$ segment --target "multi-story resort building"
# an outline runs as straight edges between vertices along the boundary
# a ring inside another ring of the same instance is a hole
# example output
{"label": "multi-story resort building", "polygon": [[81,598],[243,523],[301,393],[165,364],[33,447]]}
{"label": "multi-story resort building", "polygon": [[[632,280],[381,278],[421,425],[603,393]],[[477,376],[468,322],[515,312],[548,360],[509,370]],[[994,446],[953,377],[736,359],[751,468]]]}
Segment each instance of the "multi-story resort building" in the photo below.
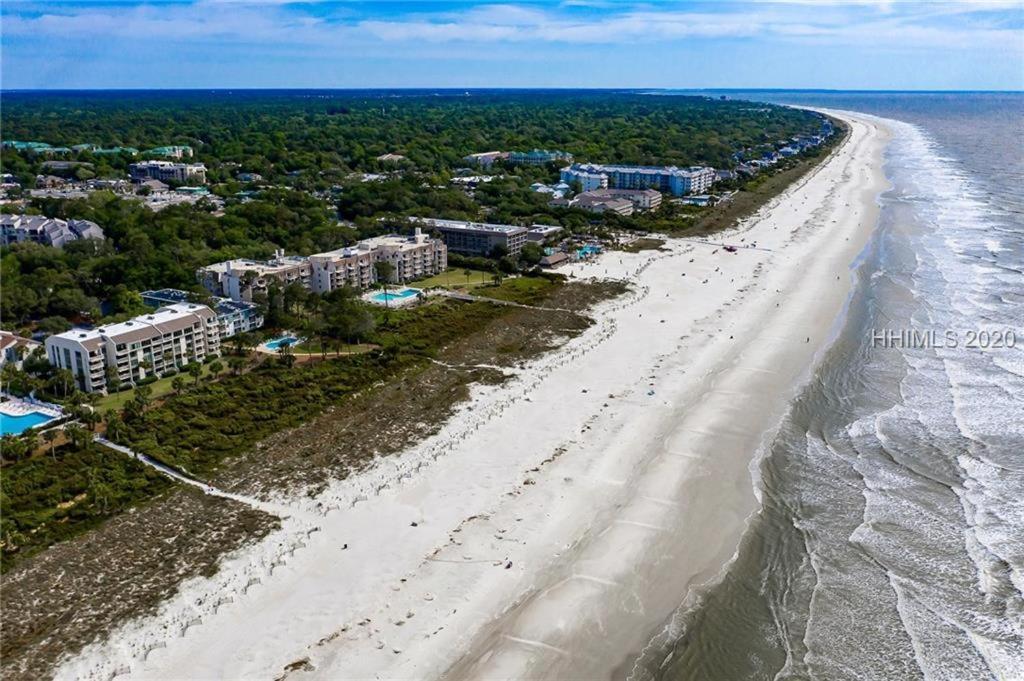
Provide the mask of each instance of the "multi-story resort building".
{"label": "multi-story resort building", "polygon": [[489,152],[484,152],[471,154],[463,158],[463,161],[469,164],[478,166],[482,168],[489,168],[493,165],[495,161],[500,160],[508,159],[510,153],[498,151],[491,151]]}
{"label": "multi-story resort building", "polygon": [[59,248],[69,242],[81,239],[104,239],[104,233],[96,223],[85,220],[64,220],[31,215],[6,215],[0,215],[0,243],[6,246],[10,244],[29,241]]}
{"label": "multi-story resort building", "polygon": [[312,269],[309,258],[302,256],[286,256],[279,250],[272,259],[264,261],[241,259],[230,260],[200,268],[196,273],[198,281],[213,295],[226,297],[236,301],[251,302],[255,293],[266,293],[271,283],[276,281],[282,288],[294,282],[298,283],[306,289],[311,291]]}
{"label": "multi-story resort building", "polygon": [[527,229],[522,226],[479,223],[431,218],[413,218],[414,221],[440,233],[448,250],[467,255],[489,255],[497,248],[501,248],[511,255],[517,255],[527,240]]}
{"label": "multi-story resort building", "polygon": [[389,262],[392,266],[391,283],[399,283],[443,272],[447,267],[447,247],[442,240],[429,238],[417,227],[413,236],[390,235],[363,240],[352,246],[310,256],[309,260],[312,267],[312,290],[319,293],[325,293],[344,286],[367,288],[378,282],[375,262]]}
{"label": "multi-story resort building", "polygon": [[559,162],[572,162],[573,158],[572,155],[566,152],[534,149],[528,152],[520,152],[514,151],[509,153],[508,158],[508,162],[513,165],[544,165],[548,163]]}
{"label": "multi-story resort building", "polygon": [[189,158],[193,157],[194,152],[191,146],[162,146],[143,152],[148,155],[155,155],[178,159]]}
{"label": "multi-story resort building", "polygon": [[662,194],[654,189],[628,189],[606,188],[582,193],[577,198],[587,196],[602,199],[621,199],[631,202],[634,208],[638,210],[656,210],[662,204]]}
{"label": "multi-story resort building", "polygon": [[220,325],[216,314],[208,307],[196,304],[179,303],[160,308],[152,313],[123,322],[93,329],[76,329],[48,337],[45,342],[46,354],[51,364],[72,373],[80,390],[87,392],[106,391],[109,378],[116,376],[121,383],[134,383],[151,375],[159,375],[187,364],[220,354]]}
{"label": "multi-story resort building", "polygon": [[575,196],[567,202],[566,206],[578,208],[595,213],[614,213],[625,216],[633,215],[635,205],[628,199],[609,196],[601,196],[592,191]]}
{"label": "multi-story resort building", "polygon": [[284,256],[281,250],[269,261],[257,261],[241,259],[221,262],[197,270],[197,280],[215,296],[225,296],[234,301],[252,302],[253,293],[265,293],[274,280],[282,287],[296,282],[308,290],[319,293],[325,293],[344,286],[363,289],[372,286],[378,282],[375,262],[386,261],[392,264],[391,282],[398,283],[443,272],[447,267],[447,248],[443,240],[430,238],[418,228],[412,236],[390,235],[363,240],[352,246],[307,256]]}
{"label": "multi-story resort building", "polygon": [[206,166],[200,163],[178,163],[167,161],[145,161],[129,164],[129,174],[132,180],[138,182],[150,179],[154,179],[166,182],[191,183],[206,183]]}
{"label": "multi-story resort building", "polygon": [[[561,172],[561,181],[571,185],[574,184],[578,185],[578,191],[585,192],[607,188],[609,183],[608,175],[600,173],[590,173],[582,171],[570,171],[564,168]],[[566,177],[571,177],[571,180],[567,180]]]}
{"label": "multi-story resort building", "polygon": [[556,225],[535,225],[528,230],[526,237],[528,241],[536,243],[542,243],[558,235],[563,231],[563,227]]}
{"label": "multi-story resort building", "polygon": [[[236,301],[221,297],[213,297],[212,302],[219,322],[221,339],[228,338],[240,333],[254,331],[262,327],[264,323],[264,318],[256,304],[250,302]],[[161,289],[141,292],[141,296],[144,303],[152,307],[157,308],[167,305],[192,302],[192,296],[190,292],[178,289]]]}
{"label": "multi-story resort building", "polygon": [[561,170],[561,180],[568,183],[579,182],[582,175],[605,175],[608,181],[607,186],[618,189],[653,189],[679,196],[692,193],[701,193],[710,188],[715,179],[714,168],[698,166],[682,169],[674,166],[664,167],[588,164],[574,164]]}

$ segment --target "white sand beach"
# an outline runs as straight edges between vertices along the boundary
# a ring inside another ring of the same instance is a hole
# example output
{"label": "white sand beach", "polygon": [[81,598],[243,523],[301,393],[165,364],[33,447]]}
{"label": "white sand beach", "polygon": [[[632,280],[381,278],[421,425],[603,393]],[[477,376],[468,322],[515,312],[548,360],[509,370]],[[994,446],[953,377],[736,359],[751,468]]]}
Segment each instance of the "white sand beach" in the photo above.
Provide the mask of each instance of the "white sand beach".
{"label": "white sand beach", "polygon": [[[438,436],[351,479],[334,484],[317,500],[278,500],[296,509],[278,533],[226,560],[218,576],[189,582],[158,614],[127,625],[104,644],[91,647],[59,669],[61,678],[238,679],[600,678],[628,676],[630,661],[694,588],[714,578],[733,556],[748,518],[757,506],[752,478],[757,456],[831,335],[850,291],[852,264],[876,226],[877,196],[887,185],[881,168],[888,132],[878,119],[842,112],[829,112],[848,121],[853,133],[832,157],[739,228],[707,242],[672,239],[661,252],[611,253],[570,269],[575,277],[617,277],[632,282],[633,292],[599,307],[592,329],[529,366],[502,386],[481,388]],[[721,242],[740,246],[735,254],[723,250]]]}

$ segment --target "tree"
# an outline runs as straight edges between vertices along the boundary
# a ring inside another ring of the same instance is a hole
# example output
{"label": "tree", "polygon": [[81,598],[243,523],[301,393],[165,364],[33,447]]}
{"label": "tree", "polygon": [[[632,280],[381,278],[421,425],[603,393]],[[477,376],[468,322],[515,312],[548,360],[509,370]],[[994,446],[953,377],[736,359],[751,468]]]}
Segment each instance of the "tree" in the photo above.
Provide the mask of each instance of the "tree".
{"label": "tree", "polygon": [[187,367],[188,372],[190,376],[194,379],[194,382],[197,386],[202,373],[202,366],[197,362],[191,362]]}
{"label": "tree", "polygon": [[116,442],[122,442],[126,434],[126,426],[120,414],[113,410],[110,410],[105,413],[106,427],[105,433],[107,438]]}
{"label": "tree", "polygon": [[240,375],[247,363],[244,357],[237,356],[233,356],[228,359],[228,365],[234,375]]}
{"label": "tree", "polygon": [[296,360],[294,353],[290,344],[282,344],[278,350],[279,358],[282,364],[291,370]]}
{"label": "tree", "polygon": [[58,390],[61,397],[68,397],[74,386],[74,376],[71,371],[67,369],[60,368],[54,370],[50,380],[47,385],[47,389],[56,393]]}
{"label": "tree", "polygon": [[13,435],[4,435],[0,444],[0,456],[5,461],[20,461],[26,456],[28,449],[24,440]]}
{"label": "tree", "polygon": [[70,424],[65,429],[65,433],[69,440],[76,449],[88,449],[91,444],[91,440],[86,430],[79,426],[74,424]]}
{"label": "tree", "polygon": [[102,418],[98,412],[94,409],[90,408],[91,409],[86,409],[82,415],[81,420],[86,424],[90,431],[95,432],[98,425],[102,420]]}
{"label": "tree", "polygon": [[213,360],[209,365],[209,370],[212,375],[215,376],[219,374],[223,371],[224,367],[222,362],[218,360]]}
{"label": "tree", "polygon": [[43,432],[42,436],[45,442],[49,444],[51,457],[56,461],[55,452],[55,446],[54,444],[58,436],[57,428],[52,428]]}
{"label": "tree", "polygon": [[181,393],[185,386],[185,379],[179,375],[174,377],[171,383],[173,391],[177,394]]}
{"label": "tree", "polygon": [[388,287],[392,277],[394,276],[395,270],[394,265],[387,261],[383,261],[374,262],[374,267],[377,281],[382,284],[384,290],[385,302],[385,319],[389,321],[390,309]]}
{"label": "tree", "polygon": [[122,384],[117,367],[113,365],[110,365],[105,368],[105,374],[108,392],[116,392],[121,388]]}

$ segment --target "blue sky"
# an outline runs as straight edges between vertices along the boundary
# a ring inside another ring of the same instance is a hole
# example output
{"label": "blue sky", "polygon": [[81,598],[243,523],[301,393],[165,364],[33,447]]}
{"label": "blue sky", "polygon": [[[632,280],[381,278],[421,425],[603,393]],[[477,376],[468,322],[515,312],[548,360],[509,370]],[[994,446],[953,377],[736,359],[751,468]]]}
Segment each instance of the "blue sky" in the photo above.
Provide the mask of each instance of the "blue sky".
{"label": "blue sky", "polygon": [[63,1],[4,0],[0,8],[0,74],[3,88],[374,87],[756,87],[862,89],[1024,89],[1024,0],[949,2],[934,0],[799,0],[718,2],[581,0],[541,2],[415,2],[248,0],[117,0]]}

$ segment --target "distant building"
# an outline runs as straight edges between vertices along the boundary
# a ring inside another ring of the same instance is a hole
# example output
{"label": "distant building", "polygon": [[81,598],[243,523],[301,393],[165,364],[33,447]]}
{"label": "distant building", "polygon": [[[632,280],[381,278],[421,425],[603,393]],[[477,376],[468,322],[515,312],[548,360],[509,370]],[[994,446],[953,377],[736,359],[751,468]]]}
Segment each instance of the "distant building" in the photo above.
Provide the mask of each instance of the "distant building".
{"label": "distant building", "polygon": [[567,253],[560,251],[544,256],[539,263],[542,268],[556,268],[571,262],[571,257]]}
{"label": "distant building", "polygon": [[597,213],[602,213],[609,212],[625,216],[629,216],[633,214],[634,210],[634,206],[633,202],[627,199],[608,196],[603,196],[597,195],[593,192],[578,195],[570,200],[569,206]]}
{"label": "distant building", "polygon": [[601,173],[594,173],[569,168],[561,170],[561,180],[571,185],[577,184],[581,192],[591,191],[608,187],[608,175]]}
{"label": "distant building", "polygon": [[48,337],[45,342],[46,355],[53,366],[71,371],[79,388],[86,392],[106,391],[108,383],[108,372],[116,375],[121,383],[135,383],[151,375],[159,375],[187,364],[220,354],[220,324],[214,311],[203,305],[180,303],[170,305],[121,323],[104,326],[94,329],[76,329]]}
{"label": "distant building", "polygon": [[631,202],[634,208],[638,210],[656,210],[662,204],[662,196],[660,192],[654,189],[627,189],[605,188],[582,193],[576,198],[590,197],[601,199],[623,199]]}
{"label": "distant building", "polygon": [[67,243],[81,239],[104,239],[104,233],[96,223],[85,220],[64,220],[31,215],[0,215],[0,241],[4,245],[29,241],[45,245],[59,248]]}
{"label": "distant building", "polygon": [[138,185],[140,189],[148,186],[150,193],[159,193],[166,192],[170,189],[169,185],[159,180],[153,179],[140,181]]}
{"label": "distant building", "polygon": [[117,146],[106,149],[96,149],[92,152],[97,155],[110,155],[125,154],[135,156],[139,154],[139,149],[132,147],[123,147]]}
{"label": "distant building", "polygon": [[517,255],[526,241],[527,229],[520,226],[492,224],[430,218],[411,218],[416,222],[440,233],[449,251],[463,254],[489,256],[498,246],[511,255]]}
{"label": "distant building", "polygon": [[31,339],[22,337],[8,331],[0,331],[0,366],[7,364],[11,364],[17,368],[21,368],[23,359],[38,348],[42,347],[42,343]]}
{"label": "distant building", "polygon": [[62,177],[51,175],[37,175],[35,185],[37,189],[50,189],[63,187],[68,184],[68,180]]}
{"label": "distant building", "polygon": [[563,232],[563,227],[556,225],[535,225],[528,230],[526,237],[529,242],[540,243]]}
{"label": "distant building", "polygon": [[36,153],[52,153],[62,149],[66,151],[70,151],[70,149],[61,147],[52,147],[50,144],[42,142],[30,142],[10,140],[6,140],[1,143],[4,148],[11,148],[20,151],[26,151]]}
{"label": "distant building", "polygon": [[413,236],[389,235],[363,240],[352,246],[310,256],[312,271],[312,291],[323,293],[345,286],[357,288],[368,288],[378,282],[375,263],[384,261],[391,264],[393,269],[389,283],[400,283],[440,273],[447,269],[447,248],[442,240],[430,238],[417,228]]}
{"label": "distant building", "polygon": [[398,163],[402,162],[408,159],[403,155],[392,153],[388,153],[376,157],[376,160],[383,162]]}
{"label": "distant building", "polygon": [[527,152],[520,152],[514,151],[509,153],[508,162],[513,165],[543,165],[555,162],[572,162],[573,158],[572,155],[566,152],[535,149]]}
{"label": "distant building", "polygon": [[[256,304],[250,302],[236,301],[221,297],[213,297],[214,309],[217,315],[221,339],[228,338],[240,333],[255,331],[263,326],[264,318]],[[152,307],[157,308],[168,305],[192,302],[192,294],[187,291],[176,289],[161,289],[141,292],[141,296],[144,303]]]}
{"label": "distant building", "polygon": [[175,182],[184,184],[193,183],[206,183],[206,167],[202,164],[195,164],[177,163],[166,161],[144,161],[136,163],[129,164],[129,175],[133,181],[140,182],[150,179],[156,179],[165,182]]}
{"label": "distant building", "polygon": [[715,180],[715,173],[713,168],[697,166],[683,169],[673,166],[664,167],[590,164],[574,164],[561,170],[561,180],[570,183],[581,174],[596,175],[605,175],[608,181],[606,186],[618,189],[654,189],[678,196],[706,191]]}
{"label": "distant building", "polygon": [[311,290],[312,269],[308,258],[303,256],[286,256],[279,250],[272,259],[265,261],[257,261],[245,259],[230,260],[200,268],[196,273],[198,281],[213,295],[227,297],[235,301],[251,302],[255,293],[266,293],[271,283],[276,282],[282,288],[295,281],[308,290]]}
{"label": "distant building", "polygon": [[236,176],[239,182],[258,182],[263,180],[263,176],[257,173],[247,172],[241,172]]}
{"label": "distant building", "polygon": [[465,163],[485,168],[489,168],[493,165],[495,161],[509,159],[509,152],[491,151],[472,154],[462,158]]}
{"label": "distant building", "polygon": [[162,146],[148,150],[144,153],[148,155],[153,155],[179,159],[192,158],[194,154],[192,147],[188,146]]}

